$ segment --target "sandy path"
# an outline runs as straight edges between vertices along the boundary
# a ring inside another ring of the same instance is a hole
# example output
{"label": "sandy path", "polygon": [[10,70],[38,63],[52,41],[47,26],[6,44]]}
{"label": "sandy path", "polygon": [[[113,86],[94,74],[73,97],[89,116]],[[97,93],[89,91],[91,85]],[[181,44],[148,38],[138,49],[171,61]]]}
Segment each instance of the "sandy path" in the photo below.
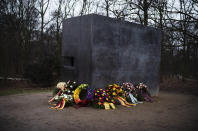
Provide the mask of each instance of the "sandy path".
{"label": "sandy path", "polygon": [[0,130],[3,131],[11,130],[20,131],[22,130],[27,131],[40,131],[75,130],[91,130],[98,131],[105,130],[109,131],[116,130],[120,130],[124,131],[131,130],[143,130],[150,131],[169,130],[198,130],[198,97],[193,95],[177,93],[170,93],[163,91],[161,91],[158,98],[155,98],[155,102],[149,103],[140,104],[135,107],[127,108],[121,107],[123,106],[118,106],[116,110],[111,110],[107,111],[99,109],[94,109],[90,107],[84,107],[77,109],[70,107],[64,108],[64,111],[57,111],[48,109],[48,105],[47,100],[51,97],[51,93],[47,93],[27,94],[20,95],[4,96],[0,97]]}

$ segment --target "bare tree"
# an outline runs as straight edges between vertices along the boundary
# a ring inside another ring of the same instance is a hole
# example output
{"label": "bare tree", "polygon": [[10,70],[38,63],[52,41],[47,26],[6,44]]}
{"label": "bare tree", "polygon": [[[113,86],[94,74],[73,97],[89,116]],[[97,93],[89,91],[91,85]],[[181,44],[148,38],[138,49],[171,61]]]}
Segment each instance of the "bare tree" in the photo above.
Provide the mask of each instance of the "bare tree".
{"label": "bare tree", "polygon": [[112,4],[112,0],[105,0],[104,2],[104,6],[106,7],[104,7],[106,11],[106,16],[109,17],[109,13],[110,7]]}
{"label": "bare tree", "polygon": [[49,23],[47,22],[46,24],[45,21],[45,16],[50,2],[48,1],[50,0],[40,0],[38,1],[39,7],[39,12],[41,20],[41,41],[43,44],[43,35],[45,26]]}
{"label": "bare tree", "polygon": [[127,0],[125,1],[129,4],[129,8],[130,7],[132,11],[136,10],[136,13],[139,18],[140,23],[145,24],[143,25],[148,25],[149,13],[149,8],[150,8],[153,1],[154,0]]}
{"label": "bare tree", "polygon": [[63,0],[63,5],[64,5],[63,9],[64,7],[63,16],[64,20],[65,19],[69,17],[74,17],[76,12],[77,12],[75,8],[76,4],[77,4],[78,0]]}
{"label": "bare tree", "polygon": [[87,0],[83,0],[82,7],[81,11],[80,12],[81,17],[83,14],[85,14],[85,12],[87,5],[88,1]]}
{"label": "bare tree", "polygon": [[59,0],[58,3],[58,8],[54,11],[53,16],[54,17],[56,26],[55,25],[56,29],[56,38],[58,49],[58,53],[59,51],[58,56],[61,56],[61,36],[60,32],[63,18],[63,14],[62,9],[63,0]]}
{"label": "bare tree", "polygon": [[19,0],[7,0],[2,2],[1,5],[1,10],[0,15],[1,23],[0,21],[1,28],[0,32],[1,32],[0,38],[1,44],[1,50],[0,52],[2,53],[1,58],[1,62],[3,66],[4,67],[0,66],[4,73],[2,74],[7,75],[14,74],[18,74],[22,75],[24,72],[24,65],[27,64],[27,60],[29,55],[30,43],[30,42],[33,38],[33,30],[36,28],[37,24],[38,13],[36,8],[35,5],[36,1],[34,0],[29,0],[25,1]]}

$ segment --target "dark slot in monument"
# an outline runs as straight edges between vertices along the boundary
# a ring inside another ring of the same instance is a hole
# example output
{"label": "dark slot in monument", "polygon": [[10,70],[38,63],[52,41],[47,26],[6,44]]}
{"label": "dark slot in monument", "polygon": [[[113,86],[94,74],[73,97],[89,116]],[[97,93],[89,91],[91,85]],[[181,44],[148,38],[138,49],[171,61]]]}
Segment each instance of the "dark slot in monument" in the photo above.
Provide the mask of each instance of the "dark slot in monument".
{"label": "dark slot in monument", "polygon": [[141,82],[143,82],[148,85],[151,95],[157,95],[159,91],[159,83],[160,53],[161,31],[157,29],[129,22],[119,20],[99,15],[92,14],[90,15],[80,16],[64,20],[63,25],[62,57],[62,80],[65,81],[72,79],[77,81],[80,83],[88,83],[91,87],[96,88],[105,88],[109,84],[116,83],[120,84],[123,82],[131,82],[134,84]]}

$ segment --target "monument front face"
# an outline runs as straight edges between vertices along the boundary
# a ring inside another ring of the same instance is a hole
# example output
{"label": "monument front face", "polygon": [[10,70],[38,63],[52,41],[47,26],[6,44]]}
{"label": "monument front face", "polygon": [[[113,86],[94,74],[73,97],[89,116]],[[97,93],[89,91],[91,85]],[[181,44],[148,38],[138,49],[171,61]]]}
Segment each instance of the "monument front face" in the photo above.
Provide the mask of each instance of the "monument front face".
{"label": "monument front face", "polygon": [[[63,56],[72,56],[76,61],[77,66],[74,63],[74,71],[77,74],[72,78],[81,82],[86,82],[90,84],[93,88],[105,88],[109,84],[114,83],[131,82],[135,84],[142,82],[148,85],[149,88],[152,95],[157,95],[159,88],[159,78],[160,56],[160,49],[161,33],[160,31],[150,27],[146,27],[136,24],[128,22],[116,20],[111,18],[106,17],[97,15],[89,15],[85,16],[79,17],[69,19],[64,21],[63,40]],[[76,46],[71,50],[75,50],[73,54],[69,54],[67,50],[70,48],[69,45]],[[71,23],[78,23],[72,31],[77,30],[77,32],[72,32],[68,31],[72,28]],[[74,43],[72,39],[74,39]],[[80,40],[77,42],[75,41]]]}

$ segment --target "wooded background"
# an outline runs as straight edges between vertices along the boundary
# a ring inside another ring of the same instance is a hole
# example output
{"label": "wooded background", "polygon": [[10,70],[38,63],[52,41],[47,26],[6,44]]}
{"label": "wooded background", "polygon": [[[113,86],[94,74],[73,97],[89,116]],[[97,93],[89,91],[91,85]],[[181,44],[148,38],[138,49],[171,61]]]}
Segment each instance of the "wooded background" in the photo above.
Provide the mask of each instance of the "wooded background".
{"label": "wooded background", "polygon": [[187,79],[198,79],[198,0],[1,0],[0,3],[0,78],[17,77],[30,79],[35,83],[42,83],[49,84],[59,79],[60,69],[61,50],[62,30],[62,25],[63,19],[94,13],[118,19],[132,22],[161,29],[163,32],[163,36],[161,44],[161,70],[160,68],[161,77],[166,76],[176,76],[184,80]]}

